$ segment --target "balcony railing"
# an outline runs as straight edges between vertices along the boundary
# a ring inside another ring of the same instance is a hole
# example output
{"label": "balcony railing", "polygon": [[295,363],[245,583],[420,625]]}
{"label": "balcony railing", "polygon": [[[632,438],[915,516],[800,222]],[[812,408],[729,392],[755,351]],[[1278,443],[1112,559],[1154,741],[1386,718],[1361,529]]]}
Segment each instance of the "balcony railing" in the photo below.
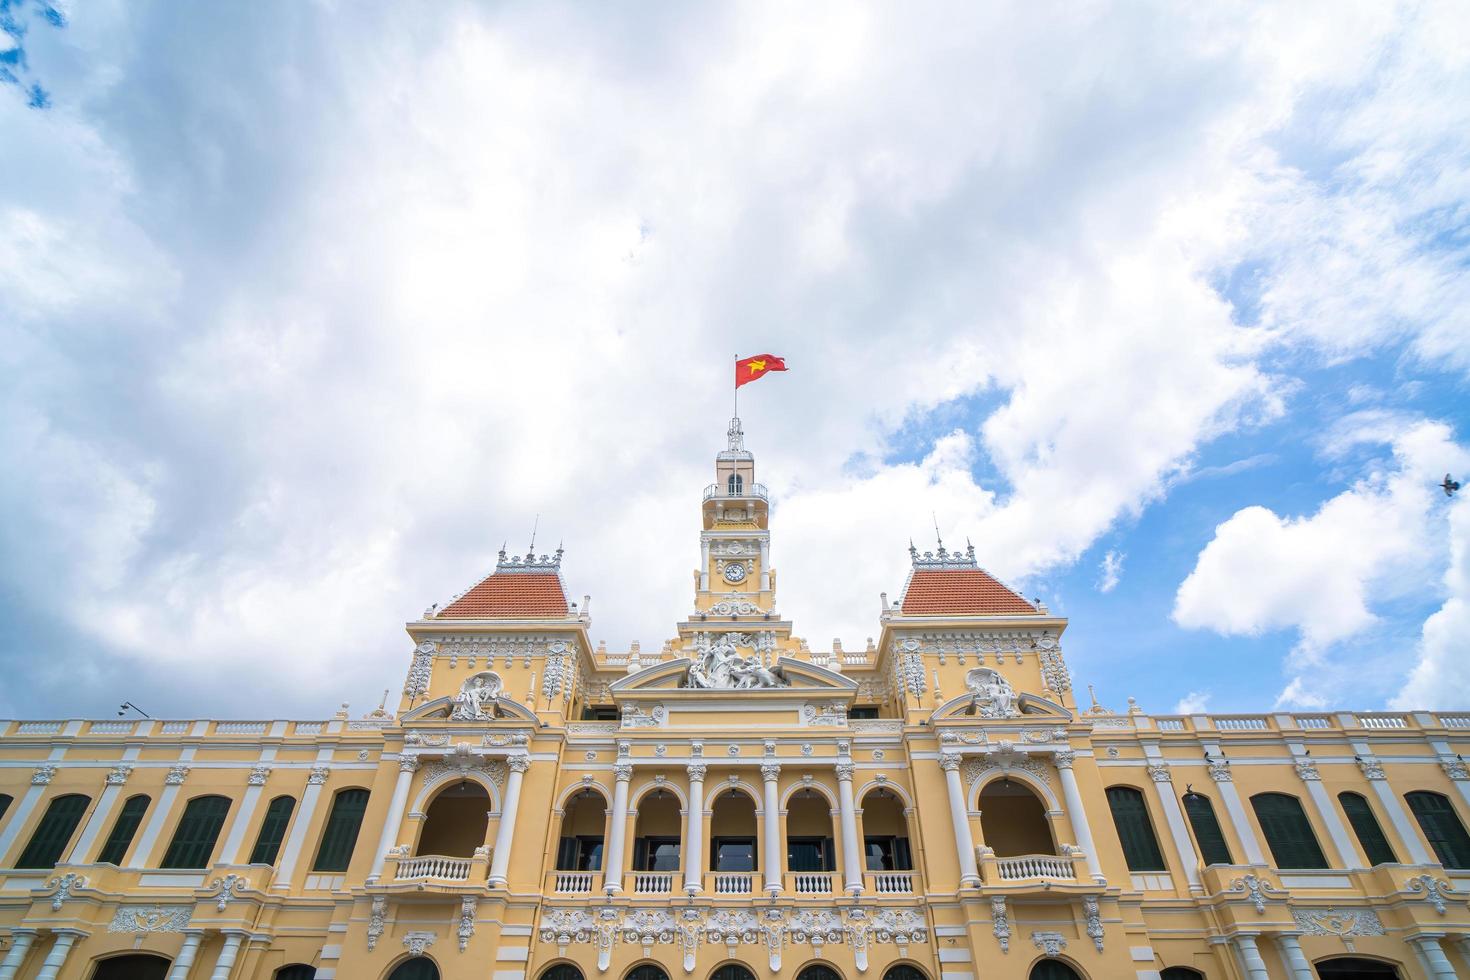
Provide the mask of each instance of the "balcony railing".
{"label": "balcony railing", "polygon": [[1042,855],[1038,854],[1006,857],[996,857],[992,855],[982,855],[982,876],[990,883],[1008,883],[1040,879],[1060,881],[1076,881],[1075,856]]}
{"label": "balcony railing", "polygon": [[731,492],[729,486],[725,482],[708,485],[704,490],[703,499],[708,500],[717,498],[736,499],[754,498],[767,501],[768,497],[767,487],[760,483],[752,483],[746,484],[735,492]]}
{"label": "balcony railing", "polygon": [[673,890],[673,884],[675,876],[674,872],[635,872],[633,876],[633,894],[671,894]]}
{"label": "balcony railing", "polygon": [[601,873],[589,871],[554,871],[552,875],[552,893],[562,895],[577,895],[590,894],[599,889]]}
{"label": "balcony railing", "polygon": [[788,872],[785,876],[787,890],[799,894],[830,895],[834,893],[835,872]]}
{"label": "balcony railing", "polygon": [[871,893],[881,895],[900,894],[905,895],[912,894],[914,890],[913,879],[915,874],[911,871],[885,871],[881,872],[865,872],[867,890]]}
{"label": "balcony railing", "polygon": [[442,881],[459,882],[469,881],[472,859],[431,855],[425,855],[400,860],[394,880],[403,881],[430,879]]}
{"label": "balcony railing", "polygon": [[711,891],[716,894],[723,895],[748,895],[753,893],[754,883],[757,876],[754,872],[715,872],[710,874]]}

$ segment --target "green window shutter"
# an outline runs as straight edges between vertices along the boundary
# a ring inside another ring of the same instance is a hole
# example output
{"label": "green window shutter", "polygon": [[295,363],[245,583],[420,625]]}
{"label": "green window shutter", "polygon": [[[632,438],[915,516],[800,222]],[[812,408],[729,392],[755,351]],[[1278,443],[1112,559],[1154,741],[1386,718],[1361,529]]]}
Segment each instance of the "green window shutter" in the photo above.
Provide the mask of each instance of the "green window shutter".
{"label": "green window shutter", "polygon": [[389,980],[440,980],[440,974],[434,962],[426,957],[416,957],[400,964],[389,976]]}
{"label": "green window shutter", "polygon": [[1322,851],[1299,800],[1293,796],[1277,793],[1263,793],[1250,798],[1261,828],[1278,868],[1296,870],[1322,870],[1330,867]]}
{"label": "green window shutter", "polygon": [[1131,787],[1117,786],[1106,789],[1106,795],[1128,868],[1133,872],[1161,872],[1167,869],[1149,818],[1146,803],[1141,792]]}
{"label": "green window shutter", "polygon": [[292,964],[277,970],[273,976],[273,980],[314,980],[316,973],[315,967],[304,964]]}
{"label": "green window shutter", "polygon": [[230,800],[222,796],[212,795],[197,797],[189,801],[159,868],[198,870],[206,868],[214,851],[218,836],[230,808]]}
{"label": "green window shutter", "polygon": [[121,865],[150,803],[150,798],[146,795],[136,795],[127,799],[102,849],[97,858],[97,862]]}
{"label": "green window shutter", "polygon": [[1184,808],[1191,824],[1203,863],[1207,866],[1218,864],[1233,864],[1232,857],[1208,796],[1190,791],[1183,796]]}
{"label": "green window shutter", "polygon": [[255,844],[248,863],[274,865],[291,819],[295,801],[291,796],[280,796],[271,801],[264,818]]}
{"label": "green window shutter", "polygon": [[13,801],[12,797],[6,794],[0,794],[0,819],[2,819]]}
{"label": "green window shutter", "polygon": [[312,871],[334,873],[347,871],[362,823],[369,795],[367,790],[349,789],[339,792],[335,798],[319,850]]}
{"label": "green window shutter", "polygon": [[1357,793],[1345,792],[1338,795],[1339,802],[1350,823],[1371,866],[1389,863],[1397,863],[1397,859],[1381,828],[1366,798]]}
{"label": "green window shutter", "polygon": [[1406,798],[1435,854],[1443,866],[1450,869],[1461,869],[1470,868],[1470,838],[1448,798],[1440,794],[1426,791],[1417,791],[1406,794]]}
{"label": "green window shutter", "polygon": [[81,794],[69,794],[54,798],[17,862],[15,867],[25,869],[49,869],[57,866],[91,799]]}

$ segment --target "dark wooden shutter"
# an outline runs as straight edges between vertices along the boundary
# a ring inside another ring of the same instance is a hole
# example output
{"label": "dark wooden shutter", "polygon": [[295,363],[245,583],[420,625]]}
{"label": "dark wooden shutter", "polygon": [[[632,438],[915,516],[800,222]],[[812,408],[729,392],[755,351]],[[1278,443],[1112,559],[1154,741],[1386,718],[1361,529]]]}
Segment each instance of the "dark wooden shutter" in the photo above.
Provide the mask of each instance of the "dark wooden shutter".
{"label": "dark wooden shutter", "polygon": [[88,795],[68,794],[53,799],[15,866],[24,869],[49,869],[56,866],[90,802]]}
{"label": "dark wooden shutter", "polygon": [[121,865],[125,857],[150,803],[150,798],[146,795],[136,795],[127,799],[102,849],[97,858],[97,862]]}
{"label": "dark wooden shutter", "polygon": [[0,794],[0,820],[3,820],[5,814],[13,801],[12,797],[6,794]]}
{"label": "dark wooden shutter", "polygon": [[181,869],[198,870],[206,868],[214,851],[218,836],[230,808],[230,801],[226,796],[200,796],[189,801],[160,866],[165,869]]}
{"label": "dark wooden shutter", "polygon": [[1161,872],[1167,869],[1149,818],[1146,804],[1141,792],[1131,787],[1116,786],[1107,788],[1106,794],[1115,825],[1129,870],[1133,872]]}
{"label": "dark wooden shutter", "polygon": [[367,790],[349,789],[339,792],[336,796],[313,868],[317,872],[343,872],[347,870],[361,826],[369,795]]}
{"label": "dark wooden shutter", "polygon": [[1299,800],[1293,796],[1277,793],[1264,793],[1251,797],[1251,802],[1278,869],[1318,870],[1330,868]]}
{"label": "dark wooden shutter", "polygon": [[576,837],[563,837],[559,840],[556,869],[562,871],[570,871],[577,870],[577,861],[578,841]]}
{"label": "dark wooden shutter", "polygon": [[273,976],[273,980],[314,980],[316,973],[315,967],[304,964],[292,964],[277,970]]}
{"label": "dark wooden shutter", "polygon": [[1406,798],[1435,854],[1444,867],[1452,869],[1470,868],[1470,838],[1448,798],[1440,794],[1426,791],[1417,791],[1406,794]]}
{"label": "dark wooden shutter", "polygon": [[[584,980],[584,975],[577,967],[566,963],[561,963],[552,966],[541,974],[540,980]],[[719,976],[718,970],[715,976]]]}
{"label": "dark wooden shutter", "polygon": [[917,968],[904,964],[899,964],[888,969],[883,976],[883,980],[926,980],[925,976]]}
{"label": "dark wooden shutter", "polygon": [[1371,866],[1388,863],[1397,863],[1397,859],[1381,828],[1366,798],[1359,794],[1351,792],[1339,793],[1339,802],[1360,843]]}
{"label": "dark wooden shutter", "polygon": [[754,974],[741,964],[729,963],[716,970],[711,976],[710,980],[755,980]]}
{"label": "dark wooden shutter", "polygon": [[289,796],[281,796],[273,799],[268,807],[248,863],[274,865],[291,819],[294,808],[295,800]]}
{"label": "dark wooden shutter", "polygon": [[440,974],[434,962],[426,957],[415,957],[399,965],[390,975],[389,980],[440,980]]}
{"label": "dark wooden shutter", "polygon": [[1043,959],[1034,966],[1029,975],[1029,980],[1080,980],[1079,974],[1067,964],[1059,960],[1051,959]]}
{"label": "dark wooden shutter", "polygon": [[894,842],[894,860],[895,870],[902,871],[912,870],[913,867],[909,839],[905,837],[895,837]]}
{"label": "dark wooden shutter", "polygon": [[1190,792],[1183,797],[1184,807],[1190,821],[1203,862],[1206,866],[1217,864],[1233,864],[1227,844],[1209,798],[1201,794]]}
{"label": "dark wooden shutter", "polygon": [[834,838],[830,837],[823,838],[823,871],[831,872],[835,870],[835,845]]}

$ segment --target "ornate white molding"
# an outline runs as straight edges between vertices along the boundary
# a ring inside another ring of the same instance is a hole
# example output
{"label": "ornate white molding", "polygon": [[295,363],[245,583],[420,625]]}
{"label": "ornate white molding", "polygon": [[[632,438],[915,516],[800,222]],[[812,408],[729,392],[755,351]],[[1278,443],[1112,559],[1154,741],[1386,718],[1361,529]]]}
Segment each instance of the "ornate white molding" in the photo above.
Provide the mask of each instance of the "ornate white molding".
{"label": "ornate white molding", "polygon": [[1269,881],[1251,873],[1234,880],[1226,892],[1247,895],[1258,914],[1265,914],[1266,904],[1268,898],[1283,900],[1287,898],[1287,893],[1277,888]]}
{"label": "ornate white molding", "polygon": [[1100,954],[1104,949],[1104,928],[1101,921],[1099,901],[1095,896],[1084,896],[1083,905],[1086,922],[1086,935],[1093,940],[1096,949]]}
{"label": "ornate white molding", "polygon": [[272,771],[272,767],[265,765],[258,765],[251,768],[248,778],[248,785],[255,786],[264,786]]}
{"label": "ornate white molding", "polygon": [[134,771],[134,767],[130,765],[120,764],[111,769],[106,778],[107,785],[124,785]]}
{"label": "ornate white molding", "polygon": [[[1335,936],[1346,940],[1354,936],[1384,936],[1386,931],[1377,913],[1373,909],[1361,908],[1344,909],[1334,908],[1313,908],[1295,907],[1290,910],[1297,925],[1307,936]],[[1355,951],[1349,942],[1347,946],[1349,952]]]}
{"label": "ornate white molding", "polygon": [[1320,774],[1315,764],[1308,760],[1297,760],[1293,763],[1297,776],[1304,781],[1320,781]]}
{"label": "ornate white molding", "polygon": [[462,900],[460,918],[457,933],[459,951],[463,953],[467,948],[468,943],[475,931],[475,920],[477,912],[477,898],[473,896],[464,896]]}
{"label": "ornate white molding", "polygon": [[123,933],[134,934],[182,932],[191,919],[194,909],[192,905],[167,906],[157,905],[123,905],[118,908],[107,928],[108,933]]}
{"label": "ornate white molding", "polygon": [[1067,942],[1060,932],[1050,931],[1034,931],[1031,935],[1033,945],[1047,957],[1052,958],[1058,957],[1063,949],[1067,948]]}
{"label": "ornate white molding", "polygon": [[403,938],[402,943],[408,950],[411,956],[422,956],[425,952],[437,939],[437,933],[430,931],[409,931]]}
{"label": "ornate white molding", "polygon": [[1409,892],[1424,894],[1424,900],[1433,906],[1439,915],[1444,915],[1448,912],[1445,900],[1445,895],[1453,895],[1454,891],[1449,882],[1443,879],[1438,879],[1428,873],[1411,878],[1406,882]]}
{"label": "ornate white molding", "polygon": [[385,930],[387,898],[380,895],[373,898],[371,902],[370,919],[366,933],[368,952],[374,951],[380,938]]}
{"label": "ornate white molding", "polygon": [[48,785],[52,780],[58,770],[57,766],[48,764],[36,767],[33,773],[31,781],[32,785]]}
{"label": "ornate white molding", "polygon": [[992,931],[998,942],[1003,953],[1008,953],[1011,933],[1009,923],[1005,897],[997,895],[991,897]]}
{"label": "ornate white molding", "polygon": [[86,877],[73,872],[68,872],[48,882],[48,887],[56,889],[51,904],[52,911],[60,911],[66,901],[72,897],[72,891],[86,886]]}
{"label": "ornate white molding", "polygon": [[183,784],[191,771],[191,767],[184,765],[179,765],[169,768],[165,778],[165,784],[170,786]]}
{"label": "ornate white molding", "polygon": [[308,778],[308,785],[321,785],[327,782],[330,772],[329,766],[314,766],[310,771]]}

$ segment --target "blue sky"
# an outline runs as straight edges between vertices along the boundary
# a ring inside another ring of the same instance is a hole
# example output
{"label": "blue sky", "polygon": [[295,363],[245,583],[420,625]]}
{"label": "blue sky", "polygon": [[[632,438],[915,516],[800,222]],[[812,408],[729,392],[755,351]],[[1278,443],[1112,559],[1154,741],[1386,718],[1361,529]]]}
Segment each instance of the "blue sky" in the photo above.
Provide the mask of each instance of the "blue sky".
{"label": "blue sky", "polygon": [[741,398],[749,443],[773,492],[781,610],[816,650],[877,635],[878,593],[902,587],[909,539],[973,540],[984,565],[1072,619],[1065,645],[1077,680],[1116,708],[1130,695],[1150,711],[1470,704],[1470,511],[1434,488],[1446,470],[1470,475],[1470,15],[1460,3],[1255,5],[1216,10],[1167,5],[763,5],[674,9],[444,3],[430,17],[398,5],[259,4],[242,7],[0,1],[0,449],[11,463],[0,476],[0,716],[104,715],[126,697],[161,715],[321,716],[348,699],[360,713],[401,680],[410,647],[400,625],[488,571],[502,542],[564,541],[569,589],[593,596],[593,637],[657,648],[690,606],[699,496],[728,419],[730,357],[770,349],[792,366]]}

